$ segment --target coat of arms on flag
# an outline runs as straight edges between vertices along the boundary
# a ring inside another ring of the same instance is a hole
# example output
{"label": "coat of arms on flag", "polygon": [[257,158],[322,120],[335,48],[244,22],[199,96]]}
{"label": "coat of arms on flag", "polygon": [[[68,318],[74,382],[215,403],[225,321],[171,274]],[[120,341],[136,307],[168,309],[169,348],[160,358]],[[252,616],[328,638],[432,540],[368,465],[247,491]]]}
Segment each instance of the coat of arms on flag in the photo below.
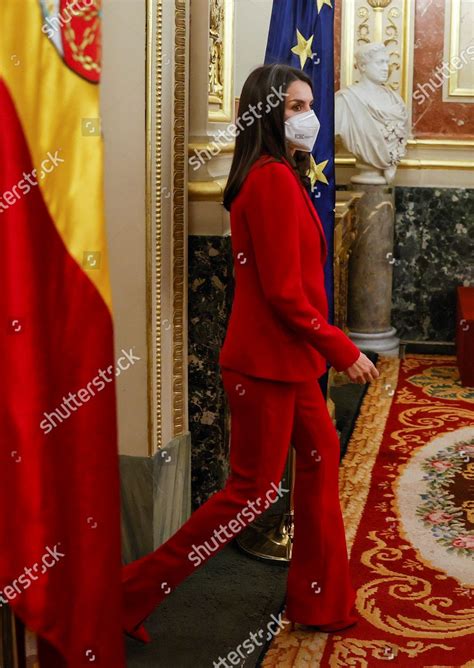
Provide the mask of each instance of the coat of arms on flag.
{"label": "coat of arms on flag", "polygon": [[44,20],[42,30],[51,40],[66,64],[78,74],[89,81],[97,83],[100,78],[101,43],[100,38],[101,0],[43,0],[39,0]]}

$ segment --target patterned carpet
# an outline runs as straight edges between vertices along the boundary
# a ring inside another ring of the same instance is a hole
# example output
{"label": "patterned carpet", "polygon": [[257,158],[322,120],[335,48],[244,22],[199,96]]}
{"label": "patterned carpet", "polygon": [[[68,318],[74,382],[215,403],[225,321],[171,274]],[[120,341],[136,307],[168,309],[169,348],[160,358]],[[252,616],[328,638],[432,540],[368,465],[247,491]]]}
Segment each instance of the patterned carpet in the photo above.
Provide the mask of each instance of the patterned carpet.
{"label": "patterned carpet", "polygon": [[371,668],[391,662],[398,665],[417,668],[474,667],[474,388],[461,387],[454,356],[411,354],[402,359],[380,357],[377,363],[381,376],[368,389],[340,470],[340,488],[353,581],[357,589],[356,605],[360,619],[357,625],[344,631],[331,634],[317,633],[300,626],[291,634],[288,624],[276,635],[261,664],[264,668],[367,666]]}

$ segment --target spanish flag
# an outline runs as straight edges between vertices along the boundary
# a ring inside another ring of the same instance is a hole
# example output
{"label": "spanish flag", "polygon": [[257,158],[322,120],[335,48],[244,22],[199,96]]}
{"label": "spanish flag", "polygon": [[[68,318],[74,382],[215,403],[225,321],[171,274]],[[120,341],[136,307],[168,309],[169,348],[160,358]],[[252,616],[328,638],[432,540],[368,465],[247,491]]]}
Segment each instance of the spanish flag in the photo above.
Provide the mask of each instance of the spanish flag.
{"label": "spanish flag", "polygon": [[113,331],[103,200],[103,153],[99,105],[101,3],[97,0],[0,0],[0,194],[1,350],[5,353],[1,367],[2,436],[0,478],[0,605],[9,605],[26,627],[38,635],[40,665],[55,668],[94,665],[108,668],[125,666],[121,619],[120,501],[116,424]]}

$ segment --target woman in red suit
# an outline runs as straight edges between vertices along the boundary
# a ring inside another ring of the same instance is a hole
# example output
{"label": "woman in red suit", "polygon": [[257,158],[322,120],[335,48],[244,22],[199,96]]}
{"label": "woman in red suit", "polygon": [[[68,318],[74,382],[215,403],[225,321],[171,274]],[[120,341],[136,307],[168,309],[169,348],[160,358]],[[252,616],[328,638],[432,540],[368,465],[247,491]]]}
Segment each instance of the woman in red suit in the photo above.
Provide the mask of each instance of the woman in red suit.
{"label": "woman in red suit", "polygon": [[326,371],[326,360],[339,371],[345,371],[352,381],[366,383],[378,377],[378,370],[341,330],[327,322],[328,310],[323,271],[327,250],[322,225],[306,190],[306,175],[319,124],[313,111],[312,82],[303,72],[282,64],[260,66],[250,74],[242,89],[238,117],[251,119],[236,138],[235,152],[223,200],[230,213],[235,280],[235,294],[226,336],[218,358],[231,413],[230,474],[223,489],[212,495],[173,536],[155,551],[123,568],[124,628],[127,633],[146,642],[151,639],[141,623],[166,596],[277,499],[290,444],[295,448],[294,535],[292,557],[288,575],[285,615],[289,620],[330,632],[356,624],[355,595],[350,579],[346,542],[338,488],[340,445],[318,380]]}

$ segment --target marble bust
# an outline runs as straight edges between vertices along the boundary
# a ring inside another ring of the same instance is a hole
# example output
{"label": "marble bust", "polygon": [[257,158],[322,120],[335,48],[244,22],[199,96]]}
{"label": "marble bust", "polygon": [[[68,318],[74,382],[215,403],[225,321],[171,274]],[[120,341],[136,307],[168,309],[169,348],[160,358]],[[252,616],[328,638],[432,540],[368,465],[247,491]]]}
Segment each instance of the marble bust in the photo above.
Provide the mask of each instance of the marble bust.
{"label": "marble bust", "polygon": [[355,183],[370,184],[384,184],[393,182],[398,164],[405,153],[409,131],[407,110],[401,97],[394,91],[385,85],[389,75],[389,57],[386,47],[381,43],[368,43],[359,48],[355,55],[357,68],[360,72],[360,82],[338,91],[335,97],[335,131],[341,138],[345,148],[355,155],[360,173],[350,180]]}

